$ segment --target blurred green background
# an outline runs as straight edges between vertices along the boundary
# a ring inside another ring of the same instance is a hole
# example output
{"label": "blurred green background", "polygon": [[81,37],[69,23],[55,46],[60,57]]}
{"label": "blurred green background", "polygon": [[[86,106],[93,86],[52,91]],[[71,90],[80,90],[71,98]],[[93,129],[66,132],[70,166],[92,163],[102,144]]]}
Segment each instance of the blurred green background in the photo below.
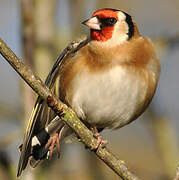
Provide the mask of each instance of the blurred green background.
{"label": "blurred green background", "polygon": [[[153,41],[155,45],[157,53],[161,63],[161,74],[158,88],[152,103],[148,109],[138,120],[119,130],[114,131],[106,130],[102,133],[104,139],[109,141],[109,148],[121,159],[125,161],[128,165],[141,179],[150,180],[166,180],[173,179],[179,160],[178,143],[179,135],[178,131],[179,103],[178,99],[179,95],[179,32],[179,2],[176,0],[107,0],[45,0],[0,0],[0,36],[12,49],[23,60],[44,80],[53,63],[65,46],[73,40],[83,37],[89,31],[80,23],[85,19],[89,18],[94,11],[100,8],[108,7],[120,9],[127,12],[133,16],[142,35],[150,37]],[[8,64],[0,56],[0,179],[7,180],[16,179],[17,162],[19,157],[18,146],[22,141],[25,127],[34,102],[35,95],[25,84]],[[72,144],[63,144],[61,156],[58,160],[47,161],[34,170],[28,167],[19,179],[26,180],[44,180],[48,179],[59,180],[111,180],[120,179],[113,172],[80,143],[74,143]]]}

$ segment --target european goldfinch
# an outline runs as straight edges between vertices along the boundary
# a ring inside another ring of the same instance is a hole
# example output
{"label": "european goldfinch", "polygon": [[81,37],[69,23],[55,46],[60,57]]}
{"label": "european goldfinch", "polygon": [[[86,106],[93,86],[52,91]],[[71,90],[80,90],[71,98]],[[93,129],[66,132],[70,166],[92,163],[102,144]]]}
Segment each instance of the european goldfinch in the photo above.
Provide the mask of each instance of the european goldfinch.
{"label": "european goldfinch", "polygon": [[[138,118],[145,110],[153,98],[158,82],[160,70],[160,65],[155,53],[153,45],[149,39],[141,36],[134,20],[130,15],[120,10],[107,8],[96,11],[91,18],[82,23],[86,25],[90,28],[90,37],[84,40],[70,44],[62,53],[49,74],[46,81],[46,85],[55,91],[61,101],[65,103],[73,109],[77,115],[88,127],[92,127],[96,132],[105,128],[117,129],[128,124]],[[21,155],[18,168],[18,177],[26,166],[30,157],[36,161],[43,159],[49,150],[51,154],[55,143],[59,149],[58,141],[49,141],[52,131],[46,128],[50,121],[55,118],[59,119],[59,126],[55,134],[57,138],[68,135],[71,129],[60,120],[53,112],[40,97],[38,97],[28,125],[23,145],[21,147]],[[54,86],[58,83],[57,90]],[[35,166],[32,161],[32,166]],[[41,148],[45,146],[47,148]]]}

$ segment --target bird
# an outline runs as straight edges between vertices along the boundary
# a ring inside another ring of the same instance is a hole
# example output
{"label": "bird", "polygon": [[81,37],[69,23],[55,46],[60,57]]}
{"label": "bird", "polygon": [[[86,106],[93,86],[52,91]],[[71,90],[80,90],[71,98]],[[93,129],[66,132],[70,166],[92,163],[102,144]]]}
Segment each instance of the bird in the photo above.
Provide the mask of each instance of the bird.
{"label": "bird", "polygon": [[[159,79],[160,69],[160,64],[153,45],[150,39],[141,35],[136,24],[133,17],[127,13],[121,10],[109,8],[105,8],[95,11],[89,19],[81,23],[85,25],[90,29],[89,37],[72,42],[63,50],[46,79],[45,84],[58,96],[60,100],[74,110],[80,120],[89,128],[93,131],[95,137],[99,140],[96,149],[103,141],[99,133],[102,130],[107,128],[112,129],[118,129],[130,123],[138,118],[146,109],[150,103],[155,93]],[[17,177],[20,176],[22,172],[26,167],[29,161],[31,166],[34,167],[50,153],[51,156],[55,146],[60,149],[59,139],[61,140],[73,132],[47,105],[45,101],[39,96],[37,99],[28,124],[23,143],[20,147],[21,154],[19,160]],[[58,120],[58,128],[53,127],[47,128],[52,120]]]}

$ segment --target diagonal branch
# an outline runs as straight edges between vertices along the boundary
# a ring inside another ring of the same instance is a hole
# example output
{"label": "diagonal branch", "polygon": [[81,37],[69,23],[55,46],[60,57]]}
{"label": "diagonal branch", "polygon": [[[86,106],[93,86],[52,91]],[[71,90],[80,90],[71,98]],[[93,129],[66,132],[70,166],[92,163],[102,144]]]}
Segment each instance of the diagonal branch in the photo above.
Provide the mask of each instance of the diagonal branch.
{"label": "diagonal branch", "polygon": [[[49,107],[57,113],[65,123],[67,123],[76,133],[80,138],[83,143],[89,148],[92,150],[95,149],[95,148],[97,141],[93,136],[93,133],[81,122],[73,111],[73,110],[68,107],[64,104],[56,97],[52,94],[52,93],[45,85],[41,80],[39,77],[35,76],[31,70],[23,63],[20,60],[13,52],[4,42],[1,38],[0,41],[0,53],[8,62],[15,70],[26,82],[32,89],[46,101]],[[135,175],[128,170],[128,168],[123,161],[117,158],[106,148],[99,147],[97,151],[95,151],[96,155],[103,161],[117,174],[123,179],[126,180],[139,180]]]}

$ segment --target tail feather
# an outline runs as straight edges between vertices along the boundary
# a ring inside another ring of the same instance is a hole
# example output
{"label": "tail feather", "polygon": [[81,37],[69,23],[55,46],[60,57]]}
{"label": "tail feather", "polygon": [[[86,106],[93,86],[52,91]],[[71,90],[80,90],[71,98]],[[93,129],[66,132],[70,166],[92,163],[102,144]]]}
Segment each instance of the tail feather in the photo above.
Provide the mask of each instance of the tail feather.
{"label": "tail feather", "polygon": [[[46,143],[38,149],[36,149],[35,156],[31,156],[30,159],[30,166],[34,168],[43,161],[43,160],[48,159],[49,151],[50,150],[45,147]],[[65,137],[70,136],[68,135],[72,134],[72,129],[68,126],[64,124],[60,127],[58,128],[60,128],[59,133],[59,140],[61,144],[62,142],[63,141]]]}

